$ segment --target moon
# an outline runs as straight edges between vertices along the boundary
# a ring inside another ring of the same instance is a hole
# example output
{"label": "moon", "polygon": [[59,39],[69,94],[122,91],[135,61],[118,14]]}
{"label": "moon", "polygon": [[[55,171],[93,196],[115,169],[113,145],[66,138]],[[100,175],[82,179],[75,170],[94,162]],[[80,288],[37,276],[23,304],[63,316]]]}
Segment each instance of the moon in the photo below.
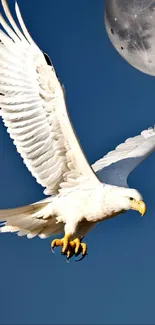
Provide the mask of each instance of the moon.
{"label": "moon", "polygon": [[104,17],[106,30],[111,41],[113,45],[123,58],[130,64],[134,67],[143,72],[150,75],[155,76],[155,1],[147,0],[106,0]]}

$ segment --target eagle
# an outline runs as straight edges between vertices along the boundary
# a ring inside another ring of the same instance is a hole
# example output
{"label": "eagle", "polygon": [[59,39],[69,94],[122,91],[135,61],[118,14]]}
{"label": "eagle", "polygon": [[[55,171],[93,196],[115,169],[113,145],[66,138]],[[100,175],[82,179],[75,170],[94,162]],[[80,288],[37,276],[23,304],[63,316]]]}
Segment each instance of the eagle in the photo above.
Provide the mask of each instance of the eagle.
{"label": "eagle", "polygon": [[[51,249],[60,246],[62,254],[69,260],[73,256],[81,261],[87,254],[87,244],[83,241],[88,232],[100,222],[130,210],[136,210],[143,216],[146,212],[146,205],[141,194],[135,189],[129,188],[127,182],[129,174],[147,157],[155,150],[155,127],[145,130],[139,135],[128,139],[91,166],[88,162],[79,142],[68,114],[66,103],[66,97],[64,89],[59,80],[49,57],[41,51],[30,35],[24,23],[18,4],[15,3],[16,18],[19,24],[19,28],[11,13],[6,0],[0,0],[5,13],[0,15],[0,98],[1,116],[6,128],[25,164],[38,183],[44,188],[45,199],[27,206],[4,210],[0,210],[1,233],[14,232],[21,236],[46,238],[54,236],[51,245]],[[8,22],[2,17],[6,16]]]}

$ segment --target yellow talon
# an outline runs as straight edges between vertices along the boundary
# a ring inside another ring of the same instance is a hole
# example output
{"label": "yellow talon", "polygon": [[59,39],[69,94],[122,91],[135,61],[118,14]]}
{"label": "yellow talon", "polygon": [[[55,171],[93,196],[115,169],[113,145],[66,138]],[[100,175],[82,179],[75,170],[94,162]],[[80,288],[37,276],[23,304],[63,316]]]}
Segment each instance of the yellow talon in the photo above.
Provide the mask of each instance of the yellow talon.
{"label": "yellow talon", "polygon": [[74,251],[72,250],[68,250],[66,254],[67,258],[68,261],[74,254]]}
{"label": "yellow talon", "polygon": [[69,240],[71,236],[70,234],[66,235],[65,235],[63,239],[63,243],[62,254],[65,254],[67,252],[69,245]]}
{"label": "yellow talon", "polygon": [[51,247],[53,248],[59,246],[63,245],[62,244],[62,240],[60,239],[56,239],[52,241]]}
{"label": "yellow talon", "polygon": [[71,236],[72,235],[68,234],[61,239],[57,239],[53,240],[51,244],[51,248],[54,249],[54,247],[62,246],[62,254],[65,255],[66,255],[68,261],[73,255],[77,256],[81,254],[82,254],[82,257],[78,261],[82,260],[87,254],[87,246],[85,243],[81,243],[81,239],[79,238],[75,238],[74,240],[70,240]]}
{"label": "yellow talon", "polygon": [[67,251],[69,246],[69,240],[71,236],[70,234],[66,234],[62,239],[57,239],[53,240],[51,244],[51,248],[54,249],[55,247],[62,246],[62,254],[66,254]]}
{"label": "yellow talon", "polygon": [[81,243],[82,251],[82,256],[85,256],[87,253],[87,245],[85,243]]}
{"label": "yellow talon", "polygon": [[81,242],[79,238],[77,238],[74,240],[75,244],[75,255],[79,253],[78,252],[80,251],[81,246]]}
{"label": "yellow talon", "polygon": [[78,253],[80,250],[81,246],[81,242],[80,238],[75,238],[77,239],[72,240],[69,245],[70,245],[73,250],[74,248],[74,254],[78,254]]}

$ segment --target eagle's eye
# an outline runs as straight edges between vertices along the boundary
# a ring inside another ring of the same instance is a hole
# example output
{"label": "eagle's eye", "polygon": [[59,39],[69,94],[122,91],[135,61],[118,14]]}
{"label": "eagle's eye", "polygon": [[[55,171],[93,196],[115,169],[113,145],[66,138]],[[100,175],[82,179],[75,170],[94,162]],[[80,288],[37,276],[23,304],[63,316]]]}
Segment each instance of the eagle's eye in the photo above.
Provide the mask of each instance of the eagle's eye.
{"label": "eagle's eye", "polygon": [[133,201],[135,199],[131,197],[130,196],[130,201]]}

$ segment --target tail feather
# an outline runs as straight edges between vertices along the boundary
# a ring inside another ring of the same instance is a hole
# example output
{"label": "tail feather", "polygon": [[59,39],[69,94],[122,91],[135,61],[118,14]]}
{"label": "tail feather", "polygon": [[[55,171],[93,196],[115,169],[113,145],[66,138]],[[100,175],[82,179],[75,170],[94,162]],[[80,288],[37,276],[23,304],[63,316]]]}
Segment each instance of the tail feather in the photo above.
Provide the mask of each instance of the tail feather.
{"label": "tail feather", "polygon": [[42,201],[26,206],[12,209],[4,210],[0,210],[0,233],[13,232],[17,232],[19,236],[27,236],[27,238],[33,238],[38,235],[41,238],[46,238],[54,234],[62,233],[63,229],[63,223],[57,223],[56,217],[52,211],[52,202],[49,198]]}
{"label": "tail feather", "polygon": [[38,211],[42,208],[48,205],[47,204],[47,203],[42,202],[40,203],[36,203],[34,204],[21,207],[8,209],[0,210],[0,220],[7,220],[5,219],[7,216],[7,219],[15,217],[15,216],[20,217],[25,217],[27,215],[32,214]]}

